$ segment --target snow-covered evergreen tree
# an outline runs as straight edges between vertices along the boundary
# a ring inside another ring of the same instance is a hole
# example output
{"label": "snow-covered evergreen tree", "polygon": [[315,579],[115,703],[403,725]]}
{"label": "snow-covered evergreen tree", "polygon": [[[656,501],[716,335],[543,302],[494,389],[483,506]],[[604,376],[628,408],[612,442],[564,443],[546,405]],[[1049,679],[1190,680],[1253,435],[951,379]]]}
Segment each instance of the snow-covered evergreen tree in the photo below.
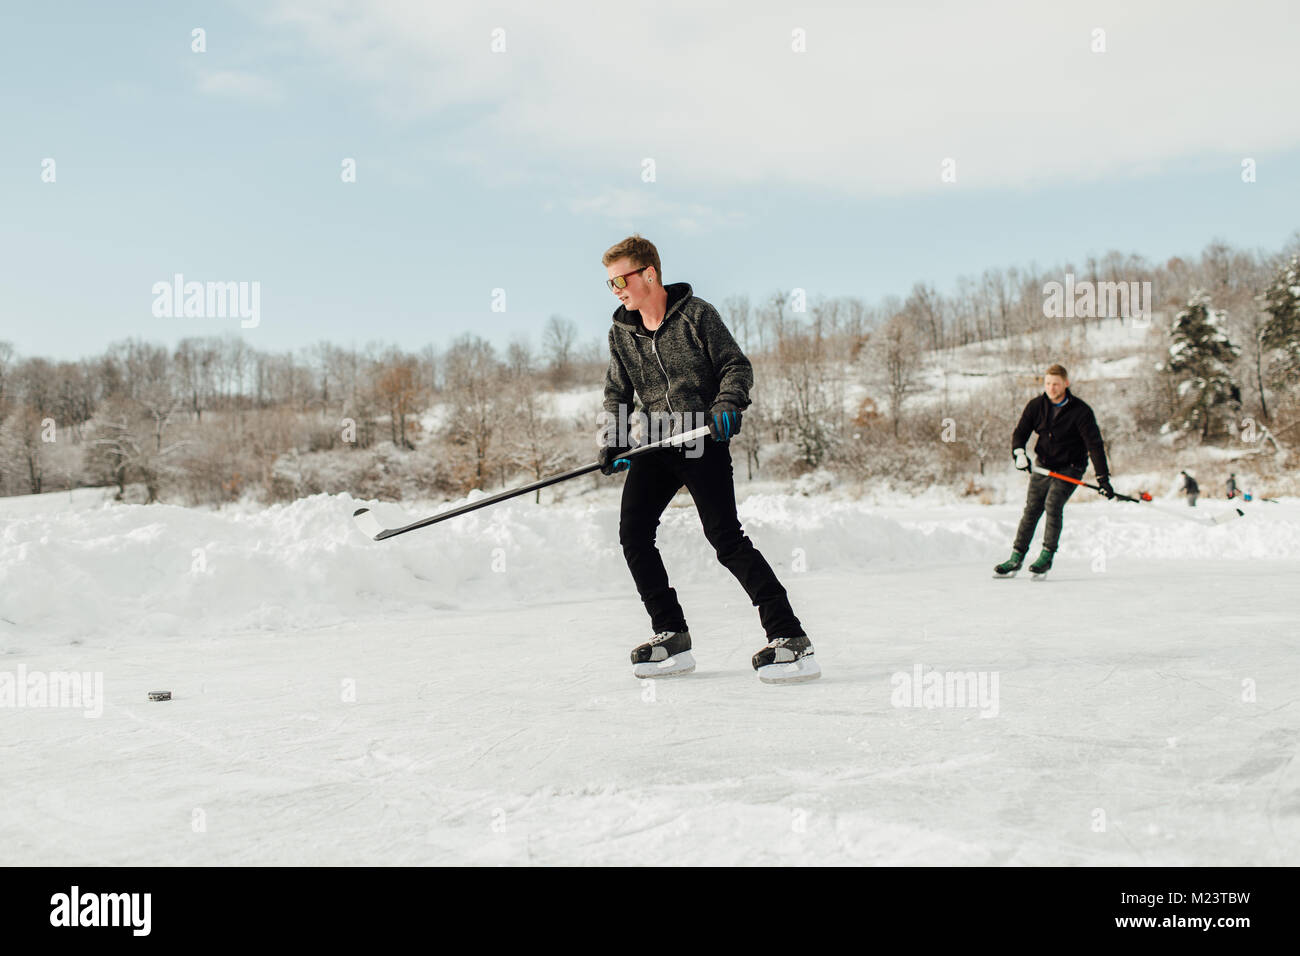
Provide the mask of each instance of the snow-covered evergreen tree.
{"label": "snow-covered evergreen tree", "polygon": [[1211,308],[1209,296],[1197,292],[1191,297],[1186,308],[1178,313],[1170,332],[1172,340],[1164,369],[1174,379],[1179,403],[1171,425],[1186,430],[1197,429],[1203,439],[1210,437],[1227,416],[1234,414],[1240,408],[1240,390],[1230,369],[1241,351],[1225,335],[1226,313]]}
{"label": "snow-covered evergreen tree", "polygon": [[1267,319],[1262,330],[1263,346],[1271,351],[1270,375],[1275,385],[1282,386],[1293,382],[1300,374],[1300,256],[1294,256],[1279,272],[1273,283],[1262,296]]}

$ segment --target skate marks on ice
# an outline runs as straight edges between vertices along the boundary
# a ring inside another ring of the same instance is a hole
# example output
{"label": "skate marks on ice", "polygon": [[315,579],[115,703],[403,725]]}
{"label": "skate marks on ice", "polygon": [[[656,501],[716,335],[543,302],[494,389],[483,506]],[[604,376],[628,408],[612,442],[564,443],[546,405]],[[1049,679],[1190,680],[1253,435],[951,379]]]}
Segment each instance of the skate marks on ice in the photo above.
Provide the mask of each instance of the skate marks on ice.
{"label": "skate marks on ice", "polygon": [[[600,627],[640,611],[631,598],[591,598],[586,604],[467,610],[437,617],[367,619],[330,629],[122,640],[113,648],[50,649],[27,665],[102,669],[108,698],[103,719],[32,710],[18,713],[12,757],[30,769],[0,791],[0,839],[13,840],[15,862],[186,863],[529,863],[1232,864],[1285,863],[1300,839],[1294,805],[1296,709],[1287,696],[1300,678],[1291,638],[1293,564],[1154,562],[1124,566],[1069,585],[1070,605],[1020,587],[1021,605],[954,568],[873,568],[868,588],[856,570],[790,577],[791,595],[830,677],[785,694],[756,681],[748,659],[761,643],[747,604],[710,608],[711,582],[683,587],[702,670],[679,682],[628,681],[625,638]],[[941,669],[995,670],[1001,674],[999,715],[986,720],[970,709],[893,707],[889,676],[918,662]],[[164,674],[175,700],[153,706],[142,696]],[[1241,701],[1240,680],[1258,679],[1262,704]],[[52,805],[64,836],[39,840]],[[1211,615],[1187,595],[1210,595],[1221,611]],[[355,701],[340,700],[340,679],[355,681]],[[191,829],[194,810],[205,811],[206,830]]]}
{"label": "skate marks on ice", "polygon": [[[1278,728],[1261,735],[1255,742],[1248,757],[1229,772],[1218,778],[1217,782],[1226,784],[1241,783],[1250,783],[1287,769],[1295,759],[1300,742],[1300,731]],[[1293,790],[1286,812],[1300,813],[1300,790]],[[1300,784],[1300,779],[1291,773],[1293,785]]]}

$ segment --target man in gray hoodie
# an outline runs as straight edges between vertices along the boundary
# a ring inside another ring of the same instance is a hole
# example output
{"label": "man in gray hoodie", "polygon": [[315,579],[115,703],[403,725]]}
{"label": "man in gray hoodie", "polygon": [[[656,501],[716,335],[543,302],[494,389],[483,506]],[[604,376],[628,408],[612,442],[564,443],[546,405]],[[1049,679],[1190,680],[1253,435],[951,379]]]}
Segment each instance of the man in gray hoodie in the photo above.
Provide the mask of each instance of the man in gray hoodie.
{"label": "man in gray hoodie", "polygon": [[[706,536],[721,563],[738,579],[758,611],[768,642],[751,660],[761,679],[772,684],[809,680],[820,675],[811,645],[775,573],[742,530],[737,513],[729,439],[739,432],[753,380],[753,368],[711,304],[695,296],[688,282],[663,286],[659,256],[653,244],[636,234],[610,248],[601,259],[608,272],[607,286],[621,299],[609,333],[610,361],[604,383],[605,428],[600,456],[604,474],[627,469],[620,514],[620,541],[628,566],[651,621],[654,637],[631,652],[636,677],[662,677],[689,673],[695,669],[685,617],[654,541],[663,511],[683,484],[692,496]],[[621,457],[633,444],[627,425],[637,417],[649,418],[651,436],[664,436],[708,424],[713,438],[696,446],[665,448],[627,459]],[[640,398],[640,410],[631,412],[634,395]]]}

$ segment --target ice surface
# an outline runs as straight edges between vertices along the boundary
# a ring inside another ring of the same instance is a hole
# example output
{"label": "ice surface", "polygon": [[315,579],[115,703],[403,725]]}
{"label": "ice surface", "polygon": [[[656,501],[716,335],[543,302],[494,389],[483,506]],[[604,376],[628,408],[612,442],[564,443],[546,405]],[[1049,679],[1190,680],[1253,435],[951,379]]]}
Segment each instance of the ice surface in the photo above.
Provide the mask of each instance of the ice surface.
{"label": "ice surface", "polygon": [[[72,707],[0,707],[0,746],[7,772],[0,793],[0,839],[12,864],[204,864],[459,863],[1294,864],[1300,861],[1300,724],[1296,597],[1300,568],[1300,502],[1247,504],[1247,518],[1211,529],[1118,503],[1074,498],[1051,581],[990,581],[991,566],[1007,555],[1016,505],[882,506],[798,495],[756,494],[741,505],[747,531],[777,569],[818,651],[822,680],[790,687],[761,685],[748,660],[764,642],[754,609],[709,551],[686,497],[666,513],[659,540],[691,625],[697,673],[659,684],[634,680],[626,654],[650,633],[617,545],[617,509],[607,496],[594,505],[510,502],[383,543],[364,539],[350,513],[372,505],[382,520],[420,517],[401,507],[323,495],[282,507],[221,511],[117,505],[65,494],[0,502],[0,672],[102,672],[105,699],[98,719]],[[996,675],[996,707],[899,698],[899,687],[919,671]],[[149,702],[149,690],[172,690],[173,701]]]}

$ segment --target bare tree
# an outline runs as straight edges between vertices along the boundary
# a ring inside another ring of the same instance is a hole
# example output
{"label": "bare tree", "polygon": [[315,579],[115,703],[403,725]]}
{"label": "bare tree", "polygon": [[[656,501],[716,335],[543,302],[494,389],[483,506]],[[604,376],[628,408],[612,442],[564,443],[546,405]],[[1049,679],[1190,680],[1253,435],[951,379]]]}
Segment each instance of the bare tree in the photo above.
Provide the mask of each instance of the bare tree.
{"label": "bare tree", "polygon": [[733,295],[724,300],[721,314],[730,331],[742,350],[746,352],[750,352],[753,335],[753,319],[750,301],[748,295]]}
{"label": "bare tree", "polygon": [[6,402],[9,395],[10,387],[9,385],[13,370],[15,354],[12,344],[5,341],[0,341],[0,424],[5,420],[7,408]]}
{"label": "bare tree", "polygon": [[796,328],[792,323],[783,326],[783,335],[778,345],[776,371],[783,416],[798,448],[800,460],[810,467],[818,467],[826,458],[834,443],[837,416],[842,417],[842,403],[837,402],[830,372],[830,357],[823,341],[817,336],[815,328]]}
{"label": "bare tree", "polygon": [[167,442],[167,434],[185,400],[185,395],[168,351],[138,340],[129,340],[110,347],[110,357],[122,370],[122,387],[114,392],[96,425],[94,442],[100,458],[118,485],[120,498],[127,482],[132,477],[145,483],[148,504],[158,500],[167,464],[176,451],[189,443],[185,441]]}
{"label": "bare tree", "polygon": [[849,361],[856,361],[868,339],[871,325],[874,320],[873,311],[863,300],[857,297],[846,297],[843,301],[840,323],[840,332],[845,341],[847,357]]}
{"label": "bare tree", "polygon": [[[506,390],[505,400],[509,407],[509,428],[505,430],[502,442],[504,451],[513,465],[525,468],[534,479],[540,479],[571,464],[573,457],[564,445],[565,429],[562,423],[547,413],[545,403],[538,393],[534,382],[527,376],[510,377]],[[535,494],[535,502],[540,503],[540,488]]]}
{"label": "bare tree", "polygon": [[212,395],[214,387],[213,378],[217,362],[218,346],[212,339],[186,338],[178,344],[174,357],[179,382],[185,396],[186,403],[196,422],[201,424],[203,412]]}
{"label": "bare tree", "polygon": [[[786,312],[786,305],[789,300],[789,293],[784,290],[778,290],[770,294],[767,303],[759,308],[757,316],[759,326],[760,352],[768,347],[779,347],[785,335],[786,324],[789,318]],[[770,330],[770,335],[765,337],[764,329]]]}
{"label": "bare tree", "polygon": [[92,441],[99,458],[118,487],[118,500],[122,500],[128,480],[140,480],[146,487],[146,503],[153,503],[159,500],[166,466],[170,458],[188,442],[181,441],[163,444],[162,440],[170,417],[150,419],[136,414],[129,400],[117,398],[110,403],[96,429],[96,436]]}
{"label": "bare tree", "polygon": [[985,324],[985,339],[1005,337],[1011,333],[1012,285],[1006,273],[999,269],[988,269],[981,276],[980,287],[984,304]]}
{"label": "bare tree", "polygon": [[944,301],[931,284],[916,282],[904,305],[904,309],[909,315],[915,328],[924,330],[928,340],[928,348],[939,349],[944,346]]}
{"label": "bare tree", "polygon": [[895,439],[899,436],[900,421],[905,401],[916,390],[922,362],[922,352],[913,323],[904,312],[892,317],[872,338],[871,345],[875,361],[884,379],[888,395],[890,415]]}
{"label": "bare tree", "polygon": [[408,437],[408,417],[423,408],[427,395],[419,374],[419,363],[417,358],[394,351],[376,370],[376,392],[379,399],[388,410],[390,422],[390,434],[393,445],[412,450],[415,446]]}
{"label": "bare tree", "polygon": [[760,456],[763,446],[763,436],[769,425],[767,409],[761,402],[757,402],[745,410],[743,427],[739,435],[731,440],[733,452],[738,449],[745,454],[747,480],[752,480],[761,463]]}
{"label": "bare tree", "polygon": [[526,337],[516,337],[510,341],[507,347],[505,359],[505,367],[507,376],[512,384],[522,382],[533,378],[536,371],[536,361],[530,343]]}
{"label": "bare tree", "polygon": [[543,329],[542,346],[549,363],[554,383],[558,386],[566,385],[571,376],[574,357],[574,348],[578,338],[578,329],[575,323],[558,315],[552,315],[547,321]]}
{"label": "bare tree", "polygon": [[958,433],[957,438],[977,459],[980,476],[984,476],[986,462],[1001,449],[1005,449],[1016,419],[1014,409],[1007,408],[1006,395],[1015,393],[1002,385],[982,389],[970,398],[964,413],[957,416]]}
{"label": "bare tree", "polygon": [[54,387],[53,414],[60,427],[67,429],[75,442],[80,442],[82,426],[90,419],[94,412],[97,398],[94,379],[85,362],[61,362],[54,368]]}
{"label": "bare tree", "polygon": [[445,355],[446,390],[452,407],[447,429],[448,438],[455,444],[468,448],[472,465],[472,487],[482,488],[490,469],[490,453],[497,428],[497,418],[502,410],[500,367],[491,344],[482,338],[468,334],[456,340]]}
{"label": "bare tree", "polygon": [[435,395],[439,388],[439,376],[441,368],[441,358],[437,349],[431,345],[427,345],[419,352],[419,360],[420,376],[422,385],[430,396]]}
{"label": "bare tree", "polygon": [[48,425],[53,416],[56,399],[54,368],[46,359],[28,358],[19,364],[12,375],[14,395],[12,401],[15,406],[9,424],[12,437],[10,444],[27,474],[29,493],[38,494],[42,492],[44,477],[44,451]]}

